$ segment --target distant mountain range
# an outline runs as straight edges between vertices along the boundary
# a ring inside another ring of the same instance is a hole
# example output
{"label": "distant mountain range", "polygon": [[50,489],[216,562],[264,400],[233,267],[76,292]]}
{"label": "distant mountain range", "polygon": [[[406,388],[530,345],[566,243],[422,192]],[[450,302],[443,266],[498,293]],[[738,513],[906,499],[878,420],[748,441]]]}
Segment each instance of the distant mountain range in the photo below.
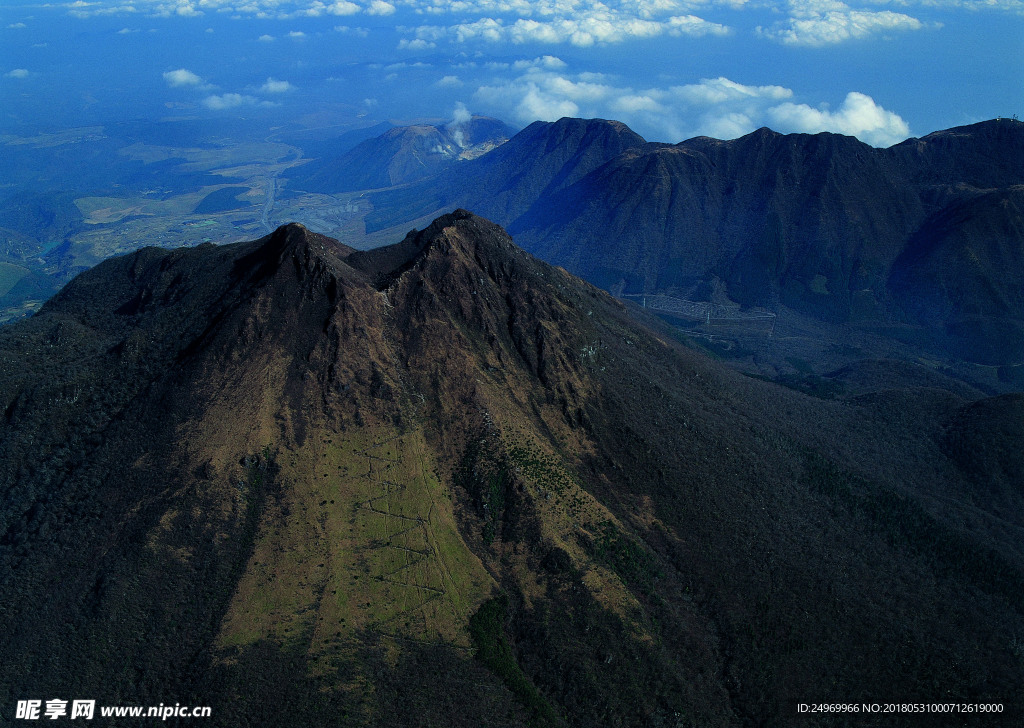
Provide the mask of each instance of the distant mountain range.
{"label": "distant mountain range", "polygon": [[[33,317],[0,330],[0,701],[91,698],[102,705],[209,705],[208,726],[779,726],[799,724],[798,704],[1001,704],[1000,725],[1021,725],[1024,672],[1024,463],[1020,456],[1024,395],[986,397],[919,365],[882,363],[838,373],[849,393],[831,401],[738,374],[679,344],[673,328],[519,249],[500,227],[460,209],[391,246],[360,252],[294,224],[252,243],[171,250],[146,248],[79,274]],[[619,125],[564,123],[531,131],[562,129],[602,145],[618,159],[690,160],[697,152],[647,150]],[[565,168],[564,191],[588,178],[585,161]],[[919,725],[919,716],[896,713],[885,717],[888,726]],[[932,714],[928,725],[961,725],[963,715]],[[864,716],[832,715],[832,725],[866,725]]]}
{"label": "distant mountain range", "polygon": [[508,140],[517,130],[496,119],[474,115],[466,121],[436,125],[428,124],[394,127],[377,136],[365,140],[336,157],[325,155],[291,173],[294,180],[301,188],[319,192],[338,192],[389,187],[421,179],[452,167],[458,162],[476,158]]}
{"label": "distant mountain range", "polygon": [[[695,332],[753,371],[768,376],[831,372],[864,357],[930,361],[994,392],[1024,388],[1024,299],[1022,278],[1024,124],[1005,118],[939,132],[880,150],[838,134],[780,135],[765,129],[732,141],[697,138],[673,145],[648,143],[619,122],[575,119],[535,123],[518,133],[498,120],[476,116],[462,122],[391,127],[387,122],[324,139],[322,131],[276,133],[284,143],[231,150],[158,147],[137,140],[151,137],[168,145],[183,142],[158,128],[56,148],[16,148],[16,164],[46,168],[45,180],[0,199],[0,322],[25,316],[77,272],[112,254],[150,242],[165,245],[193,244],[197,226],[214,242],[255,237],[277,219],[304,219],[315,229],[333,232],[358,248],[381,244],[456,207],[471,209],[504,225],[524,248],[618,295],[672,295],[675,307],[779,317],[780,335],[771,347],[748,336],[723,341],[718,329]],[[67,156],[81,167],[69,188],[54,188]],[[256,177],[243,163],[251,153],[268,154]],[[87,172],[109,165],[102,185]],[[202,160],[200,173],[181,160]]]}
{"label": "distant mountain range", "polygon": [[775,309],[785,307],[823,321],[890,329],[943,355],[992,366],[1024,363],[1024,124],[1005,118],[939,132],[885,149],[876,149],[849,137],[832,134],[780,135],[765,128],[730,142],[700,137],[674,145],[647,143],[618,121],[564,119],[551,123],[536,122],[488,155],[423,180],[370,195],[374,210],[366,219],[367,230],[398,229],[455,207],[467,207],[504,225],[523,248],[600,286],[621,293],[667,293],[691,300],[706,300],[717,290],[731,303]]}

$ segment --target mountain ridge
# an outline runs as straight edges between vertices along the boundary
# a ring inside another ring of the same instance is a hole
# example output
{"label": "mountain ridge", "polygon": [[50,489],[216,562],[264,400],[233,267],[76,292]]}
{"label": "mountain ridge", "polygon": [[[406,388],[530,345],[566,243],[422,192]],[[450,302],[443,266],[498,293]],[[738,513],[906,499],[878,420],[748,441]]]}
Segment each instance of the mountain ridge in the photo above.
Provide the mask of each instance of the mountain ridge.
{"label": "mountain ridge", "polygon": [[[1022,528],[1019,458],[1003,457],[1022,402],[925,387],[827,401],[734,373],[679,344],[669,329],[599,289],[528,255],[497,225],[458,209],[386,250],[360,252],[293,224],[250,243],[168,251],[150,248],[102,264],[77,278],[30,320],[0,330],[0,489],[0,583],[8,609],[0,617],[0,692],[7,696],[87,694],[109,703],[214,705],[214,724],[338,725],[585,725],[688,724],[709,726],[787,724],[808,691],[838,700],[876,700],[896,686],[908,700],[932,700],[936,683],[967,700],[1011,702],[1023,668],[1008,637],[1022,626],[1024,562],[1015,534]],[[974,486],[996,472],[1003,486],[989,492]],[[990,446],[973,457],[974,436]],[[894,654],[893,639],[914,645]]]}
{"label": "mountain ridge", "polygon": [[[995,120],[939,132],[878,150],[851,137],[828,133],[783,135],[764,129],[728,142],[699,137],[673,145],[649,143],[608,121],[564,119],[550,124],[536,123],[500,148],[461,169],[459,175],[372,194],[374,209],[365,220],[370,232],[424,216],[447,204],[477,209],[505,226],[527,250],[606,289],[633,294],[664,293],[699,302],[714,288],[737,305],[785,309],[833,325],[856,325],[879,331],[902,329],[934,355],[986,365],[1019,365],[1021,353],[1001,341],[1024,322],[1024,309],[1015,297],[996,292],[1016,287],[1022,246],[1014,191],[1024,182],[1024,124],[1010,120]],[[971,275],[951,295],[928,283],[933,277],[957,278],[957,260],[973,256]],[[914,291],[927,289],[937,304],[925,312],[913,300]],[[932,249],[930,269],[904,265],[925,249]],[[965,311],[989,311],[978,336],[978,322]],[[514,158],[515,175],[505,169]]]}

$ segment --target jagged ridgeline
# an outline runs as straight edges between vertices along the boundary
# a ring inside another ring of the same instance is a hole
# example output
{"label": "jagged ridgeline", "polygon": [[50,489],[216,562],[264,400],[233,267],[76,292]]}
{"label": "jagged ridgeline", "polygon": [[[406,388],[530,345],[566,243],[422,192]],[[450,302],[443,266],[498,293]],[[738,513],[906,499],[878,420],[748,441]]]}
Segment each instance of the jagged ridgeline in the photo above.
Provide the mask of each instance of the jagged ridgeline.
{"label": "jagged ridgeline", "polygon": [[[1024,261],[1024,124],[1004,118],[941,131],[880,150],[840,134],[780,134],[764,128],[730,142],[700,137],[675,144],[647,143],[619,121],[568,119],[534,123],[492,152],[419,181],[369,193],[373,210],[366,218],[367,230],[405,229],[416,220],[456,206],[469,208],[505,226],[525,249],[603,288],[629,294],[664,294],[705,302],[713,290],[742,306],[799,312],[818,321],[858,326],[912,346],[924,346],[932,357],[1007,367],[1005,378],[1024,360],[1024,301],[1021,277]],[[844,340],[846,331],[828,337]]]}
{"label": "jagged ridgeline", "polygon": [[687,726],[794,725],[797,702],[977,702],[1005,704],[1004,719],[1020,721],[1019,687],[1024,676],[1024,572],[1021,459],[1010,454],[1024,407],[1018,394],[978,401],[927,389],[825,401],[729,371],[679,345],[655,320],[647,327],[607,294],[526,254],[498,227],[460,209],[390,247],[361,253],[293,224],[251,243],[174,250],[144,249],[81,274],[31,319],[0,330],[0,464],[4,497],[0,520],[0,702],[70,695],[110,705],[209,704],[218,726]]}

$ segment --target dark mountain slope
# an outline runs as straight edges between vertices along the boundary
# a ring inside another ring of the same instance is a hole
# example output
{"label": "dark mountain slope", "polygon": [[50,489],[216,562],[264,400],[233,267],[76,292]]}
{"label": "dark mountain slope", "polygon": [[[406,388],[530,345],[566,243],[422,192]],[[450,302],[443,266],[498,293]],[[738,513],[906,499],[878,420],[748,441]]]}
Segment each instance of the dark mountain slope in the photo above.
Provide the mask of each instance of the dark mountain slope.
{"label": "dark mountain slope", "polygon": [[913,319],[943,332],[950,348],[962,358],[992,364],[1024,361],[1024,290],[1021,286],[1021,273],[1024,269],[1024,186],[1019,185],[1002,189],[960,193],[957,199],[930,216],[911,237],[900,255],[893,263],[888,284],[898,303]]}
{"label": "dark mountain slope", "polygon": [[402,189],[385,191],[373,196],[375,211],[366,218],[367,231],[371,232],[434,213],[441,209],[462,206],[465,201],[473,200],[473,208],[486,217],[503,221],[506,226],[525,215],[541,200],[576,181],[625,150],[644,145],[644,140],[620,122],[564,118],[554,123],[535,122],[493,152],[433,179]]}
{"label": "dark mountain slope", "polygon": [[469,164],[457,175],[438,176],[410,188],[383,191],[372,196],[375,211],[366,219],[368,231],[398,225],[453,204],[478,209],[507,227],[526,249],[601,286],[628,293],[666,293],[692,300],[707,300],[711,290],[735,304],[794,311],[831,324],[853,324],[899,333],[942,357],[988,364],[1020,364],[1019,335],[1024,309],[1011,291],[1020,289],[1020,213],[1016,191],[1024,182],[1024,123],[996,120],[936,133],[886,149],[875,149],[853,138],[832,134],[782,135],[763,129],[730,142],[698,137],[677,145],[647,144],[623,127],[606,122],[563,119],[552,124],[534,124],[500,149]]}
{"label": "dark mountain slope", "polygon": [[[838,294],[821,306],[822,314],[848,316],[850,280],[857,270],[877,266],[881,251],[900,244],[888,228],[893,218],[906,217],[907,195],[899,190],[887,165],[872,162],[867,170],[853,160],[852,148],[866,147],[853,139],[824,134],[817,137],[783,136],[764,130],[731,143],[702,140],[671,147],[653,145],[624,154],[547,203],[548,215],[521,221],[513,228],[532,250],[608,287],[623,280],[630,291],[685,290],[712,274],[727,280],[730,296],[745,304],[800,303],[818,274],[831,281]],[[890,182],[879,190],[879,178]],[[590,238],[593,244],[581,245],[579,241]]]}
{"label": "dark mountain slope", "polygon": [[919,139],[910,139],[886,150],[885,154],[897,161],[899,165],[911,171],[910,180],[916,186],[931,186],[940,189],[962,185],[979,189],[1001,188],[1019,183],[1021,170],[1024,165],[1024,151],[1021,144],[1022,124],[1017,120],[997,119],[935,132]]}
{"label": "dark mountain slope", "polygon": [[765,129],[729,143],[701,138],[672,147],[652,145],[621,156],[548,203],[549,214],[538,221],[521,221],[513,229],[528,248],[606,286],[623,280],[628,290],[685,292],[697,282],[712,275],[725,280],[730,297],[746,305],[784,304],[842,321],[850,316],[854,294],[876,298],[885,294],[884,271],[921,215],[922,203],[906,188],[896,166],[856,139],[829,134],[781,136]]}
{"label": "dark mountain slope", "polygon": [[1024,633],[1024,492],[1007,486],[990,493],[976,486],[990,472],[1012,483],[1015,461],[995,451],[970,459],[972,423],[989,411],[1003,414],[992,432],[1012,440],[1013,403],[925,391],[879,392],[846,401],[823,401],[725,370],[635,321],[611,296],[520,251],[500,227],[459,210],[388,249],[358,253],[294,224],[254,243],[173,251],[150,249],[103,264],[74,280],[34,318],[0,331],[3,519],[1,537],[0,691],[8,703],[30,696],[90,695],[103,704],[211,704],[214,725],[792,725],[798,702],[973,701],[1004,702],[1008,724],[1021,724],[1016,691],[1024,669],[1013,635]]}

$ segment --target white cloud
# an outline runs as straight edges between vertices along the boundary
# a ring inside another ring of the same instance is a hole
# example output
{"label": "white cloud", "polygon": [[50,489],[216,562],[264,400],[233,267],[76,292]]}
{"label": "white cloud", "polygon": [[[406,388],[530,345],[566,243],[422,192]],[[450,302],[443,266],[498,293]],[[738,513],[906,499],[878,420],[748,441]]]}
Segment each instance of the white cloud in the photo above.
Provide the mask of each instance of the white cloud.
{"label": "white cloud", "polygon": [[[628,39],[656,37],[666,31],[663,24],[655,21],[637,18],[618,18],[610,14],[601,13],[577,18],[565,18],[541,22],[530,19],[520,19],[507,28],[487,18],[480,37],[493,41],[506,40],[516,44],[531,43],[559,44],[566,43],[579,47],[589,47],[596,44],[620,43]],[[469,26],[456,26],[456,36],[461,43],[465,40]]]}
{"label": "white cloud", "polygon": [[371,0],[371,1],[365,12],[370,15],[375,15],[384,16],[394,14],[396,10],[395,6],[384,0]]}
{"label": "white cloud", "polygon": [[401,39],[396,47],[401,50],[412,50],[414,51],[431,49],[436,47],[436,43],[422,39],[418,38],[414,39]]}
{"label": "white cloud", "polygon": [[[453,34],[456,41],[462,43],[478,38],[494,42],[500,41],[505,38],[505,29],[501,20],[492,18],[484,18],[470,23],[457,24],[448,29],[449,35]],[[430,28],[429,32],[433,34],[435,28]]]}
{"label": "white cloud", "polygon": [[[727,35],[732,31],[726,26],[705,20],[694,15],[666,15],[684,8],[683,0],[623,0],[608,4],[594,0],[542,0],[532,3],[521,3],[504,0],[474,0],[470,2],[454,2],[445,6],[431,5],[433,9],[479,14],[475,19],[469,19],[447,26],[425,25],[414,28],[398,28],[400,32],[412,33],[416,39],[431,42],[447,39],[456,43],[480,41],[520,44],[569,44],[583,48],[596,45],[622,43],[630,40],[650,38],[667,34],[677,36]],[[501,17],[508,14],[521,15],[513,20]]]}
{"label": "white cloud", "polygon": [[338,16],[344,16],[356,14],[361,10],[360,6],[347,0],[340,0],[328,6],[327,10],[330,14]]}
{"label": "white cloud", "polygon": [[766,86],[751,86],[740,84],[723,77],[713,79],[705,79],[696,84],[690,84],[682,86],[671,87],[670,92],[677,97],[691,105],[698,106],[707,106],[723,104],[727,102],[760,99],[779,100],[792,97],[793,93],[790,89],[779,86],[770,85]]}
{"label": "white cloud", "polygon": [[15,22],[17,23],[12,23],[6,26],[9,29],[22,29],[28,26],[23,22]]}
{"label": "white cloud", "polygon": [[886,32],[920,30],[926,26],[921,21],[906,14],[889,11],[854,9],[837,0],[791,0],[789,8],[791,18],[770,28],[758,27],[756,33],[788,45],[821,46],[831,45]]}
{"label": "white cloud", "polygon": [[611,103],[611,107],[617,111],[627,114],[635,114],[639,112],[645,112],[662,113],[666,110],[661,103],[650,95],[640,94],[626,94],[614,99]]}
{"label": "white cloud", "polygon": [[[567,65],[564,61],[557,57],[549,55],[545,55],[526,62],[537,66],[541,66],[547,69],[555,70],[567,67]],[[517,61],[516,63],[517,67],[520,61]]]}
{"label": "white cloud", "polygon": [[768,116],[780,131],[789,131],[813,133],[827,131],[855,136],[864,141],[875,146],[889,146],[904,140],[910,136],[908,124],[898,115],[879,106],[871,97],[859,92],[850,92],[839,109],[833,112],[826,109],[816,109],[804,104],[785,103],[768,110]]}
{"label": "white cloud", "polygon": [[[539,24],[522,26],[519,33],[525,37],[556,35],[561,42],[600,43],[603,36],[645,37],[644,21],[660,25],[659,33],[693,36],[728,33],[730,28],[689,14],[696,11],[723,8],[738,12],[748,7],[773,10],[783,3],[751,2],[747,0],[372,0],[366,5],[350,0],[120,0],[99,0],[94,2],[76,1],[64,4],[70,14],[80,18],[141,12],[160,17],[200,17],[206,12],[280,20],[299,17],[347,16],[365,12],[371,15],[392,15],[400,8],[422,16],[457,18],[460,24],[470,24],[486,18],[502,19],[506,28],[514,27],[517,18]],[[968,11],[1000,11],[1024,15],[1024,0],[860,0],[857,10],[837,0],[795,0],[789,4],[788,20],[761,30],[762,34],[788,43],[830,43],[840,39],[893,29],[911,29],[917,20],[901,13],[881,10],[878,5],[937,7]],[[573,22],[582,27],[565,35]],[[603,23],[618,27],[601,29]]]}
{"label": "white cloud", "polygon": [[[196,7],[192,0],[174,0],[176,1],[162,3],[158,5],[154,14],[160,17],[170,17],[174,16],[185,17],[198,17],[204,15],[203,11]],[[204,0],[200,0],[201,5]]]}
{"label": "white cloud", "polygon": [[554,121],[562,117],[579,115],[579,105],[567,99],[561,98],[541,90],[537,85],[530,83],[516,108],[516,116],[523,121],[541,120],[546,121]]}
{"label": "white cloud", "polygon": [[456,75],[446,75],[433,84],[438,87],[459,87],[463,85],[463,83]]}
{"label": "white cloud", "polygon": [[220,95],[211,95],[202,100],[202,104],[207,108],[213,110],[222,110],[252,105],[260,104],[260,100],[251,96],[234,93],[228,93]]}
{"label": "white cloud", "polygon": [[735,139],[751,132],[756,128],[755,121],[743,112],[726,112],[720,115],[708,114],[702,120],[700,131],[702,135],[720,139]]}
{"label": "white cloud", "polygon": [[291,17],[321,17],[326,11],[326,6],[319,0],[315,0],[307,7],[297,9],[295,12],[290,14]]}
{"label": "white cloud", "polygon": [[267,43],[272,42],[275,40],[274,36],[267,34],[262,34],[257,40],[261,42]]}
{"label": "white cloud", "polygon": [[17,68],[19,69],[14,69],[6,73],[5,76],[9,78],[20,79],[27,78],[30,74],[29,70],[22,68]]}
{"label": "white cloud", "polygon": [[125,35],[139,32],[140,30],[126,27],[116,32],[119,34]]}
{"label": "white cloud", "polygon": [[545,86],[551,93],[581,103],[593,103],[600,102],[618,95],[615,89],[609,85],[587,80],[580,80],[574,81],[562,76],[550,76]]}
{"label": "white cloud", "polygon": [[138,11],[133,5],[128,4],[117,6],[106,6],[98,3],[75,2],[64,6],[70,8],[67,13],[73,17],[82,18],[87,18],[91,17],[130,14]]}
{"label": "white cloud", "polygon": [[277,80],[268,77],[267,81],[260,87],[260,92],[275,94],[284,93],[296,89],[293,85],[287,81]]}
{"label": "white cloud", "polygon": [[482,63],[471,61],[455,64],[454,68],[483,68],[495,71],[514,69],[519,71],[558,70],[568,67],[566,63],[558,57],[550,55],[545,55],[530,59],[522,58],[511,63],[499,61],[489,61]]}
{"label": "white cloud", "polygon": [[428,68],[432,67],[432,64],[420,61],[412,62],[413,63],[403,61],[390,64],[383,66],[376,64],[371,65],[372,68],[384,68],[384,70],[393,70],[409,68]]}
{"label": "white cloud", "polygon": [[333,31],[340,33],[354,35],[358,37],[367,37],[369,34],[369,29],[362,27],[339,26],[335,26]]}
{"label": "white cloud", "polygon": [[708,35],[724,36],[732,32],[730,28],[720,24],[707,21],[693,15],[673,16],[668,19],[669,33],[675,36],[692,36],[696,37]]}
{"label": "white cloud", "polygon": [[[519,19],[509,28],[502,27],[499,20],[485,19],[478,22],[473,30],[479,29],[484,39],[494,41],[509,40],[515,43],[537,42],[542,43],[557,43],[562,42],[572,34],[574,26],[573,21],[563,20],[552,22],[540,22],[530,19]],[[473,25],[466,24],[464,32],[472,32]]]}
{"label": "white cloud", "polygon": [[305,38],[306,34],[302,31],[291,31],[286,35],[293,39],[300,40]]}
{"label": "white cloud", "polygon": [[941,7],[950,7],[974,11],[992,10],[1010,12],[1020,15],[1024,15],[1024,0],[974,0],[920,0],[922,5]]}
{"label": "white cloud", "polygon": [[203,79],[196,74],[184,68],[180,68],[172,71],[164,72],[163,77],[168,86],[173,87],[199,87],[204,85]]}
{"label": "white cloud", "polygon": [[849,93],[842,107],[835,112],[792,102],[793,90],[777,85],[746,85],[721,77],[686,85],[637,89],[617,83],[615,78],[596,74],[569,74],[532,67],[516,79],[493,82],[478,89],[474,99],[484,111],[525,124],[537,120],[551,121],[566,116],[613,118],[621,120],[652,140],[674,142],[700,135],[731,140],[768,124],[782,132],[810,132],[829,131],[857,136],[864,142],[878,146],[887,146],[910,136],[908,126],[899,116],[875,104],[871,98],[861,93]]}
{"label": "white cloud", "polygon": [[461,17],[482,16],[517,16],[523,18],[584,18],[592,15],[611,14],[622,17],[649,19],[668,16],[699,7],[717,6],[741,7],[747,0],[603,0],[509,0],[420,0],[415,6],[418,13],[438,16],[450,13]]}
{"label": "white cloud", "polygon": [[511,113],[517,121],[528,123],[536,120],[553,121],[565,116],[579,116],[582,108],[571,96],[589,95],[594,98],[596,89],[591,87],[589,94],[579,94],[580,88],[570,79],[552,74],[532,74],[513,81],[495,85],[480,87],[476,93],[476,97],[485,104],[500,109],[503,114]]}

